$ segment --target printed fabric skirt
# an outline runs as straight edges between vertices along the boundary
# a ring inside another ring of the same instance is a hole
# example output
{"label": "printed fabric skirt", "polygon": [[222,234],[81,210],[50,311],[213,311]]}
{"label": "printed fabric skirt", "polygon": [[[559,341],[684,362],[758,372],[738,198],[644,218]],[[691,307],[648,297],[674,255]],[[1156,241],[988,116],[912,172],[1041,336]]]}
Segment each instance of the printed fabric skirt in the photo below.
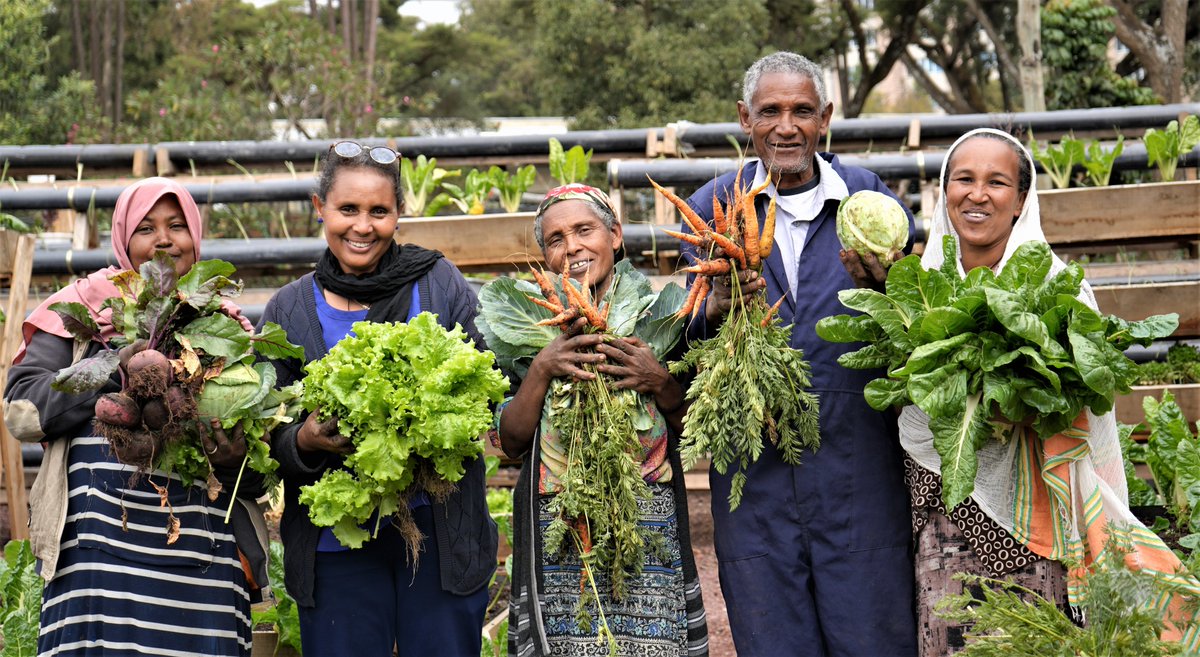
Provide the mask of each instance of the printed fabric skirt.
{"label": "printed fabric skirt", "polygon": [[[665,556],[648,550],[640,576],[628,578],[628,595],[617,603],[606,593],[611,590],[609,575],[598,571],[594,573],[604,617],[617,643],[617,654],[626,657],[675,657],[707,654],[707,636],[695,646],[689,643],[689,625],[706,628],[699,581],[685,582],[676,512],[674,488],[670,485],[651,484],[652,497],[639,501],[639,525],[665,538]],[[564,554],[546,554],[543,549],[540,560],[543,588],[541,596],[542,616],[551,656],[609,656],[607,645],[596,643],[600,618],[592,605],[592,628],[580,630],[576,614],[580,591],[581,572],[579,556],[573,549]],[[517,634],[517,628],[528,624],[529,598],[524,587],[514,587],[514,596],[510,606],[510,633]],[[541,544],[553,517],[547,510],[552,497],[540,496],[538,526]],[[514,646],[518,655],[534,654],[531,636],[528,645],[510,645],[510,655]]]}
{"label": "printed fabric skirt", "polygon": [[[120,657],[136,655],[239,657],[251,654],[250,602],[244,575],[231,528],[223,520],[230,497],[226,491],[211,503],[203,487],[183,485],[179,478],[157,471],[141,474],[111,457],[106,439],[95,437],[72,438],[68,458],[68,508],[56,573],[44,588],[38,651],[39,656],[93,656]],[[168,545],[168,522],[172,513],[179,524],[179,538]]]}

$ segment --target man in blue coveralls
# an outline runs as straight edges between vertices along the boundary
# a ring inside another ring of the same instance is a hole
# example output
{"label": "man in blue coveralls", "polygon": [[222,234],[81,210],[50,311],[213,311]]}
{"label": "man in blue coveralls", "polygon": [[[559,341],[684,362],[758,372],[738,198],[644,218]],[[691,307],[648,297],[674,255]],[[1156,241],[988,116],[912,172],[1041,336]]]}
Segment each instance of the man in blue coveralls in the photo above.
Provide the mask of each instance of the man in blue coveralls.
{"label": "man in blue coveralls", "polygon": [[[715,538],[721,584],[739,657],[908,657],[917,655],[909,506],[894,413],[873,411],[864,401],[863,389],[880,372],[849,370],[837,364],[837,357],[862,345],[826,343],[816,336],[814,326],[820,318],[848,311],[838,302],[837,291],[857,286],[880,286],[886,274],[874,256],[841,251],[836,232],[837,203],[854,191],[866,189],[893,194],[873,172],[841,164],[835,155],[815,152],[829,127],[833,106],[827,99],[822,71],[808,59],[785,51],[759,59],[745,74],[738,118],[761,161],[751,161],[741,170],[741,184],[748,189],[765,181],[769,169],[773,183],[755,200],[761,222],[770,196],[778,196],[774,247],[759,277],[746,272],[744,290],[766,289],[769,302],[787,296],[778,312],[784,325],[792,324],[791,347],[802,349],[812,368],[812,391],[820,397],[821,447],[799,466],[785,464],[769,442],[761,457],[749,468],[741,507],[730,513],[727,501],[732,473],[710,472]],[[728,282],[715,286],[703,312],[704,321],[693,323],[691,338],[712,335],[730,306]],[[711,224],[713,191],[732,190],[735,176],[731,171],[698,190],[687,202]],[[685,243],[685,257],[695,259],[695,250]]]}

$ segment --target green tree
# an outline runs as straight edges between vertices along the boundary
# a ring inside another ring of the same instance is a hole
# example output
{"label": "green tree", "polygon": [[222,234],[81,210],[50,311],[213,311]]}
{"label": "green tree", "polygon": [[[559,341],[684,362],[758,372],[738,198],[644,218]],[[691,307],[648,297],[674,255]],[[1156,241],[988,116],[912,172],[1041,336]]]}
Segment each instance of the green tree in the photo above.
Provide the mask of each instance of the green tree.
{"label": "green tree", "polygon": [[91,101],[93,90],[92,84],[74,73],[52,77],[47,74],[49,55],[55,36],[48,36],[43,22],[51,8],[49,0],[0,0],[0,34],[4,35],[4,65],[0,67],[0,143],[15,144],[62,144],[89,135],[104,125],[105,121]]}
{"label": "green tree", "polygon": [[1157,101],[1154,92],[1147,88],[1140,87],[1136,81],[1118,75],[1107,60],[1107,48],[1117,29],[1112,21],[1117,11],[1099,0],[1051,0],[1042,8],[1042,37],[1046,78],[1046,105],[1048,110],[1151,104]]}

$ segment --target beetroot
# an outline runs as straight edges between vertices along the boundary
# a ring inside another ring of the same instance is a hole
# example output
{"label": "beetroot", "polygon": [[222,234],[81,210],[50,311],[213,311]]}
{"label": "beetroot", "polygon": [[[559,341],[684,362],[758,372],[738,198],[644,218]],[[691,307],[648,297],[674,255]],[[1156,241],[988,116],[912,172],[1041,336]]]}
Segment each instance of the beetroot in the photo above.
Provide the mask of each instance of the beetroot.
{"label": "beetroot", "polygon": [[156,350],[147,349],[136,354],[130,358],[127,368],[129,376],[128,389],[136,397],[143,399],[161,397],[165,392],[170,382],[171,368],[170,362],[165,355]]}
{"label": "beetroot", "polygon": [[131,430],[97,420],[95,426],[97,433],[108,439],[112,452],[120,462],[142,469],[149,469],[162,446],[160,437],[152,432],[141,430]]}
{"label": "beetroot", "polygon": [[136,401],[124,393],[106,393],[97,400],[95,407],[95,415],[97,420],[113,425],[126,428],[138,427],[142,421],[142,414]]}
{"label": "beetroot", "polygon": [[164,398],[166,406],[172,420],[177,421],[195,419],[197,411],[197,402],[191,389],[174,383],[168,388]]}
{"label": "beetroot", "polygon": [[151,399],[143,404],[142,409],[142,421],[147,429],[155,431],[161,430],[171,419],[164,398],[159,397]]}

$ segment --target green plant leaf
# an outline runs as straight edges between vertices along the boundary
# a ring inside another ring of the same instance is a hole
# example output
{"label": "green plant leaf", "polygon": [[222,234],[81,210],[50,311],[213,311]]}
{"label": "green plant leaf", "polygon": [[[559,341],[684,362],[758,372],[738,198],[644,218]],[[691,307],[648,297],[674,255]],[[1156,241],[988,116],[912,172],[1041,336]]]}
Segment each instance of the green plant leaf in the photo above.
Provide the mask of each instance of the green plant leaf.
{"label": "green plant leaf", "polygon": [[178,335],[185,337],[194,349],[201,350],[208,355],[225,359],[227,363],[238,362],[252,354],[251,337],[237,320],[220,313],[200,317],[178,331]]}
{"label": "green plant leaf", "polygon": [[952,416],[930,418],[930,425],[934,446],[941,457],[941,473],[943,489],[942,499],[947,510],[951,511],[973,491],[978,464],[976,453],[986,442],[991,435],[991,428],[987,420],[986,407],[980,403],[981,395],[975,394],[965,399],[962,412]]}
{"label": "green plant leaf", "polygon": [[100,329],[88,310],[81,302],[58,302],[50,305],[49,309],[58,314],[67,330],[76,340],[88,341],[98,338],[100,334]]}
{"label": "green plant leaf", "polygon": [[259,333],[251,337],[254,350],[263,357],[269,359],[283,359],[290,358],[303,361],[304,357],[303,347],[289,342],[285,331],[277,324],[273,322],[265,322]]}
{"label": "green plant leaf", "polygon": [[109,381],[114,373],[118,371],[120,365],[118,352],[114,350],[104,350],[91,357],[79,361],[57,373],[51,387],[60,392],[78,394],[99,389]]}

